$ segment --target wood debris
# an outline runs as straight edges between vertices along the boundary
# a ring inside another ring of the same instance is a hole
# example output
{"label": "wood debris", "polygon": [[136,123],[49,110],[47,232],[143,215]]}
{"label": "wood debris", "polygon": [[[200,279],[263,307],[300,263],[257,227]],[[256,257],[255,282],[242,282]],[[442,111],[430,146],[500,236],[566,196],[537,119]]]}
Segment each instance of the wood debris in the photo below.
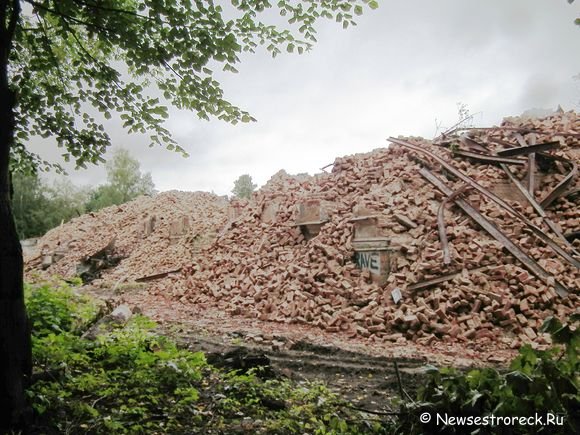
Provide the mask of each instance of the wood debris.
{"label": "wood debris", "polygon": [[[541,119],[508,119],[498,128],[470,129],[468,139],[456,132],[435,141],[413,138],[401,139],[423,154],[397,144],[368,153],[336,158],[330,173],[294,177],[280,171],[248,201],[227,202],[208,194],[169,193],[143,199],[90,216],[83,216],[47,234],[40,242],[53,248],[66,245],[71,253],[48,268],[51,273],[74,273],[74,265],[98,242],[117,235],[116,249],[127,257],[103,275],[112,279],[128,275],[132,279],[155,276],[150,282],[150,297],[168,297],[198,309],[212,305],[230,314],[268,321],[312,325],[337,334],[374,341],[436,345],[438,340],[513,348],[524,342],[545,343],[546,336],[539,331],[544,318],[553,315],[563,318],[578,310],[580,275],[577,237],[565,242],[561,234],[575,234],[580,228],[580,197],[566,194],[580,188],[574,169],[580,159],[580,116],[570,111]],[[377,266],[385,281],[376,282],[372,270],[357,267],[355,248],[360,242],[388,244]],[[460,192],[437,217],[447,195],[420,176],[424,167],[444,180],[449,192]],[[456,204],[464,204],[503,234],[497,241]],[[305,210],[303,204],[319,206],[315,231],[301,231]],[[531,191],[524,197],[512,179],[533,181]],[[449,255],[444,256],[438,229],[444,226]],[[154,228],[143,236],[145,222],[154,213]],[[538,278],[529,267],[533,262],[541,272]],[[170,226],[180,238],[172,244]],[[528,145],[520,150],[519,133]],[[181,273],[163,274],[181,269]]]}

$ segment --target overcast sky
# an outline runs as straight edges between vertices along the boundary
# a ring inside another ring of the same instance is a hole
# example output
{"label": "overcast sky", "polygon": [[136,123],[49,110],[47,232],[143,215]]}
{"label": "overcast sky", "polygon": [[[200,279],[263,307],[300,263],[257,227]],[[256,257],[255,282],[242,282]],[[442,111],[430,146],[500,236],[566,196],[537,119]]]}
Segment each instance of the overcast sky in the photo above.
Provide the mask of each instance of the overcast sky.
{"label": "overcast sky", "polygon": [[[178,141],[191,155],[188,159],[164,150],[147,148],[145,139],[125,134],[115,122],[108,125],[115,146],[125,146],[140,160],[143,170],[151,173],[158,190],[200,190],[229,195],[237,176],[248,173],[260,186],[281,168],[291,173],[308,172],[313,174],[339,156],[385,147],[388,135],[434,136],[437,121],[448,127],[457,121],[457,103],[462,102],[475,114],[476,125],[498,124],[504,116],[517,115],[530,108],[549,108],[580,109],[580,81],[573,78],[580,73],[580,26],[574,25],[574,19],[580,16],[580,2],[569,5],[566,0],[413,0],[382,0],[377,11],[366,10],[356,27],[347,29],[329,21],[318,26],[318,43],[311,52],[301,55],[282,55],[273,60],[265,51],[243,57],[237,74],[225,75],[222,82],[226,95],[231,102],[251,112],[259,122],[234,126],[218,121],[199,121],[194,114],[171,110],[167,126]],[[97,185],[105,180],[104,168],[94,168],[69,173],[75,184]],[[55,152],[38,142],[32,148],[50,158]]]}

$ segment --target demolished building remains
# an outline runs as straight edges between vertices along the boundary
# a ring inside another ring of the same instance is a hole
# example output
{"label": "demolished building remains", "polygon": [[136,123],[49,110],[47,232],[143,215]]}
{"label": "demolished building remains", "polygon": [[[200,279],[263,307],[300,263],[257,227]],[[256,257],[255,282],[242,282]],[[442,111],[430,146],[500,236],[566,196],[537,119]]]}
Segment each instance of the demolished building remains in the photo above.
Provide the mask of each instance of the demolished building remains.
{"label": "demolished building remains", "polygon": [[[311,177],[293,177],[281,172],[275,176],[248,201],[228,200],[211,194],[171,192],[135,201],[78,218],[50,232],[40,240],[37,253],[27,259],[27,271],[44,268],[44,274],[76,275],[80,263],[93,272],[90,278],[101,282],[146,281],[152,296],[170,298],[192,307],[216,306],[228,313],[267,321],[308,324],[333,332],[374,341],[433,343],[440,340],[495,342],[501,347],[517,347],[526,342],[544,343],[548,338],[539,331],[543,320],[552,314],[564,319],[577,310],[580,287],[580,183],[576,174],[580,155],[580,115],[567,111],[540,120],[509,118],[498,127],[454,130],[431,141],[420,138],[389,138],[390,146],[368,153],[336,158],[331,170]],[[109,256],[118,257],[118,264],[106,264]],[[102,258],[105,246],[110,252]]]}

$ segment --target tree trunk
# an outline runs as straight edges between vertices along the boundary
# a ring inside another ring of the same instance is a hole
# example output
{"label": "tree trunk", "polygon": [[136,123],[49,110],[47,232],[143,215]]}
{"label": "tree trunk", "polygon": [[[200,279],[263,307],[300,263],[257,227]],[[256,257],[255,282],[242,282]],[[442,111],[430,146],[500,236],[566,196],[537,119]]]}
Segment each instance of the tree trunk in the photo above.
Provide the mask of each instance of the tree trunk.
{"label": "tree trunk", "polygon": [[15,96],[9,87],[8,72],[8,62],[15,25],[20,11],[18,0],[1,0],[0,5],[0,434],[12,431],[26,431],[27,415],[27,408],[24,391],[31,374],[31,355],[30,332],[24,303],[23,288],[23,263],[22,252],[11,209],[9,165],[10,148],[14,139],[14,120]]}

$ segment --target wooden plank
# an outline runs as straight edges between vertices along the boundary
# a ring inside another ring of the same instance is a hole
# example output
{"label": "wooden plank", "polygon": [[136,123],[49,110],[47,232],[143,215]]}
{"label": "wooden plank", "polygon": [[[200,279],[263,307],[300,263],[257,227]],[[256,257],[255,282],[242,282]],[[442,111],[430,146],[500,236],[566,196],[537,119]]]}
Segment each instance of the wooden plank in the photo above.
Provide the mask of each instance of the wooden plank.
{"label": "wooden plank", "polygon": [[180,269],[170,270],[172,271],[163,272],[147,276],[141,277],[134,280],[137,282],[144,282],[163,278],[167,277],[169,274],[181,272],[182,268],[178,268]]}
{"label": "wooden plank", "polygon": [[512,156],[527,155],[538,152],[547,151],[559,148],[559,142],[549,142],[537,144],[515,147],[513,145],[503,141],[495,140],[493,141],[498,142],[504,145],[508,144],[513,147],[496,152],[498,156],[508,157]]}
{"label": "wooden plank", "polygon": [[525,160],[494,156],[492,155],[486,155],[462,150],[458,150],[453,152],[454,157],[456,155],[464,157],[478,162],[490,164],[499,164],[501,163],[517,165],[523,165],[526,163]]}
{"label": "wooden plank", "polygon": [[447,265],[451,263],[451,258],[445,226],[444,215],[444,211],[446,204],[465,191],[468,186],[464,184],[460,189],[449,196],[442,201],[438,210],[438,214],[437,218],[438,222],[438,231],[443,252],[444,256],[443,262]]}
{"label": "wooden plank", "polygon": [[527,189],[530,195],[534,196],[535,188],[535,182],[536,162],[535,153],[531,153],[528,155],[527,184]]}
{"label": "wooden plank", "polygon": [[[535,185],[536,185],[535,181],[536,163],[536,153],[535,152],[528,154],[528,164],[527,166],[528,170],[527,177],[527,181],[528,191],[533,198],[535,198],[534,194],[535,190]],[[532,134],[530,138],[530,146],[536,146],[536,135]]]}
{"label": "wooden plank", "polygon": [[[457,169],[442,158],[435,154],[423,148],[401,140],[390,137],[389,141],[422,154],[426,155],[440,164],[450,173],[468,184],[492,201],[527,225],[533,232],[533,233],[551,248],[555,252],[576,268],[580,269],[580,262],[571,255],[548,236],[537,226],[521,213],[516,210],[505,201]],[[574,169],[569,175],[572,179],[577,168],[573,161]],[[563,182],[559,184],[555,190],[566,187]],[[555,159],[560,159],[569,162],[567,159],[546,155]],[[545,208],[544,203],[540,204]]]}
{"label": "wooden plank", "polygon": [[540,203],[543,208],[547,208],[551,203],[560,197],[564,195],[567,189],[573,182],[577,174],[578,170],[578,166],[574,161],[563,158],[558,156],[554,156],[547,154],[539,154],[544,158],[560,161],[569,165],[571,165],[571,170],[566,176],[552,191],[548,193],[545,197]]}
{"label": "wooden plank", "polygon": [[[463,273],[463,269],[452,273],[451,273],[427,280],[422,281],[411,285],[407,287],[407,290],[413,291],[420,290],[442,283],[453,279]],[[472,273],[480,271],[484,271],[497,266],[484,266],[479,268],[468,270],[468,273]]]}
{"label": "wooden plank", "polygon": [[533,195],[527,190],[507,166],[502,164],[501,166],[504,171],[526,199],[530,205],[534,208],[539,215],[555,234],[569,247],[573,249],[572,245],[567,241],[558,227],[547,215],[543,209],[540,205],[535,199]]}
{"label": "wooden plank", "polygon": [[462,135],[459,139],[460,143],[473,150],[480,151],[480,152],[489,153],[489,152],[485,145],[478,142],[465,135]]}
{"label": "wooden plank", "polygon": [[[532,273],[548,285],[554,285],[556,291],[559,296],[563,297],[567,296],[569,292],[567,288],[557,281],[555,277],[542,268],[537,262],[530,257],[506,236],[502,231],[489,221],[478,211],[465,200],[457,198],[455,202],[461,209],[473,219],[496,240],[498,241]],[[448,196],[452,195],[453,191],[432,173],[425,168],[421,168],[420,174],[443,193]]]}
{"label": "wooden plank", "polygon": [[380,217],[380,215],[374,214],[376,215],[361,216],[355,217],[348,219],[349,222],[355,222],[373,219]]}

